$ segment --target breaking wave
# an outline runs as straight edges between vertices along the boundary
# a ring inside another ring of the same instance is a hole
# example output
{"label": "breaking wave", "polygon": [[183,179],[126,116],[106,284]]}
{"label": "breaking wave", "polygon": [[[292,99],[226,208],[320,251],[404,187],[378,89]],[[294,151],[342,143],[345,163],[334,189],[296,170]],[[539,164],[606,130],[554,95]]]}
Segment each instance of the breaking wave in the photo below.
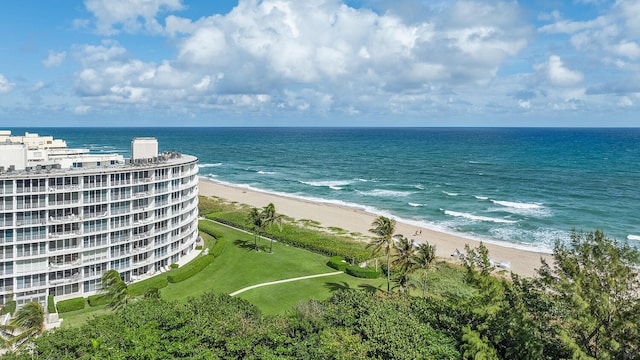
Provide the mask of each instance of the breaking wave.
{"label": "breaking wave", "polygon": [[518,221],[504,219],[481,216],[460,212],[445,210],[441,209],[446,215],[465,218],[470,220],[479,221],[491,222],[498,223],[505,223],[512,224]]}

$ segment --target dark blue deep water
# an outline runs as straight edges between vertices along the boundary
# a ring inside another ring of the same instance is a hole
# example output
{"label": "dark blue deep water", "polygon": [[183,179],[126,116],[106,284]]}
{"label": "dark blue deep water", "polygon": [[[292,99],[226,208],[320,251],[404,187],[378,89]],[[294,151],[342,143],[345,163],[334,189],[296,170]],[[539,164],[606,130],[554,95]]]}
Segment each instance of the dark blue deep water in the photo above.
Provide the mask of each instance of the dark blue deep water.
{"label": "dark blue deep water", "polygon": [[160,150],[175,150],[200,157],[200,176],[219,182],[276,193],[357,207],[406,220],[439,230],[460,233],[464,236],[543,250],[550,249],[555,239],[564,239],[572,228],[588,231],[602,228],[609,237],[640,245],[640,129],[414,128],[80,128],[12,129],[14,134],[22,134],[25,130],[66,140],[70,147],[86,147],[93,151],[122,153],[128,158],[131,138],[138,136],[158,137]]}

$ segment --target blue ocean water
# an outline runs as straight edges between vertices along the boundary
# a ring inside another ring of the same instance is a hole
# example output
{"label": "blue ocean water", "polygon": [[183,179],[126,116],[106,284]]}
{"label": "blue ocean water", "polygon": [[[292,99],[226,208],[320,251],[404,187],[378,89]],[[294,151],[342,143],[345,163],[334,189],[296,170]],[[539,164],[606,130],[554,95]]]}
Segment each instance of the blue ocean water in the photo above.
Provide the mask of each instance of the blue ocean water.
{"label": "blue ocean water", "polygon": [[549,251],[555,239],[565,239],[573,228],[586,231],[601,229],[610,237],[640,245],[640,129],[532,129],[510,128],[151,128],[41,128],[37,129],[12,129],[14,134],[22,134],[25,130],[64,139],[73,147],[84,147],[101,152],[117,152],[129,157],[131,138],[138,136],[158,137],[160,150],[176,150],[200,157],[200,176],[219,182],[275,193],[356,207],[438,230],[513,246]]}

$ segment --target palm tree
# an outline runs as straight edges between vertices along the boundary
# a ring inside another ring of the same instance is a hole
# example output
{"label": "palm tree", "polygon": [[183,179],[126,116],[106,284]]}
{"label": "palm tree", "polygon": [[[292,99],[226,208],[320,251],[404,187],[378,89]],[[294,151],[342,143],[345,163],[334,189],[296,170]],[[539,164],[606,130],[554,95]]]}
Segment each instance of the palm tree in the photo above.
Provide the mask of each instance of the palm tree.
{"label": "palm tree", "polygon": [[258,209],[254,207],[251,210],[248,216],[248,223],[250,224],[254,234],[254,242],[255,250],[259,252],[258,241],[260,236],[260,232],[264,224],[263,217],[261,213]]}
{"label": "palm tree", "polygon": [[393,266],[398,268],[402,272],[411,272],[414,267],[414,258],[416,251],[415,242],[414,240],[410,240],[405,237],[401,235],[397,235],[393,238],[397,241],[393,241],[393,247],[395,251],[394,258],[392,262]]}
{"label": "palm tree", "polygon": [[18,335],[10,341],[14,343],[19,347],[22,346],[32,338],[42,333],[45,330],[44,321],[45,312],[40,303],[33,301],[26,304],[19,309],[11,320],[10,324],[14,329],[18,329],[22,332]]}
{"label": "palm tree", "polygon": [[393,288],[397,288],[401,294],[408,294],[410,288],[416,287],[411,283],[410,273],[412,272],[409,270],[403,270],[395,273],[394,276],[393,281],[395,284]]}
{"label": "palm tree", "polygon": [[432,265],[436,258],[435,251],[436,253],[436,249],[435,245],[430,245],[428,242],[419,244],[415,255],[414,262],[416,267],[419,268],[422,273],[423,278],[422,289],[422,296],[424,297],[425,295],[428,273]]}
{"label": "palm tree", "polygon": [[122,279],[117,271],[112,269],[104,273],[101,278],[101,287],[100,291],[109,302],[107,306],[115,311],[122,309],[130,302],[131,296],[127,285]]}
{"label": "palm tree", "polygon": [[387,293],[390,293],[390,268],[391,264],[390,262],[391,244],[393,240],[393,234],[395,231],[395,222],[396,221],[383,216],[381,216],[374,220],[372,224],[373,228],[368,230],[378,236],[370,242],[367,247],[373,247],[372,254],[375,255],[383,248],[387,259]]}
{"label": "palm tree", "polygon": [[274,232],[274,227],[276,224],[281,232],[282,228],[282,215],[276,213],[275,206],[273,203],[269,203],[263,210],[262,213],[264,224],[270,226],[271,230],[270,243],[270,249],[269,253],[272,253],[272,248]]}

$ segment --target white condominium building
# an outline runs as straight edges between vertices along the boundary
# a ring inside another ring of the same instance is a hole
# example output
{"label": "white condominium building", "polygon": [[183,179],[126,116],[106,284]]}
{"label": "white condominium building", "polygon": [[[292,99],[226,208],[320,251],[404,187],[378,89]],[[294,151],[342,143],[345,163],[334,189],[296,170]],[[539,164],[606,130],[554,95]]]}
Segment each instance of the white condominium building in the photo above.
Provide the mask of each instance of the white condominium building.
{"label": "white condominium building", "polygon": [[116,269],[127,283],[149,276],[180,260],[193,250],[198,237],[197,224],[198,167],[196,157],[173,152],[158,153],[158,144],[155,138],[136,138],[131,141],[131,159],[115,154],[91,154],[87,149],[69,149],[64,141],[28,133],[23,136],[12,136],[10,131],[0,131],[0,305],[14,299],[19,306],[31,300],[45,304],[47,295],[56,295],[56,300],[95,294],[99,288],[101,275],[108,270]]}

